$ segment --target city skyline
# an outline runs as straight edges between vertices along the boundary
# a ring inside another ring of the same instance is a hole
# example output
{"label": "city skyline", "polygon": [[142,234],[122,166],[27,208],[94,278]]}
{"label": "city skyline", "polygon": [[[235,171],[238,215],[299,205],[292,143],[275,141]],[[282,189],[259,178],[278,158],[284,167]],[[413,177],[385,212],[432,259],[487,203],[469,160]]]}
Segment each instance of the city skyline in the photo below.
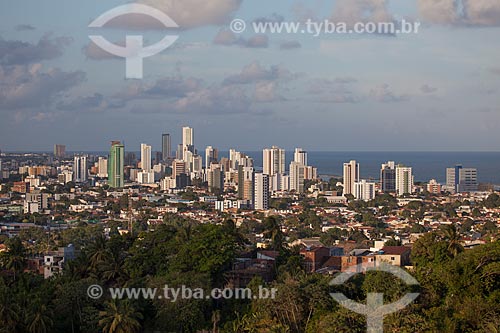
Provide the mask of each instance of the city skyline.
{"label": "city skyline", "polygon": [[57,333],[224,332],[479,332],[500,330],[500,0],[50,0],[0,1],[0,331]]}

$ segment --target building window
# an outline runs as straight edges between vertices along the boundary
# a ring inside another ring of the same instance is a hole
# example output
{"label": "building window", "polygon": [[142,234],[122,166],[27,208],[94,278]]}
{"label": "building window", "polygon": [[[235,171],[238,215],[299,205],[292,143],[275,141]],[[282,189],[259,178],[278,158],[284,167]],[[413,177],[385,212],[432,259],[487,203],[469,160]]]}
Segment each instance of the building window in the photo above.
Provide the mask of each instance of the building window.
{"label": "building window", "polygon": [[391,261],[395,261],[395,257],[391,257]]}

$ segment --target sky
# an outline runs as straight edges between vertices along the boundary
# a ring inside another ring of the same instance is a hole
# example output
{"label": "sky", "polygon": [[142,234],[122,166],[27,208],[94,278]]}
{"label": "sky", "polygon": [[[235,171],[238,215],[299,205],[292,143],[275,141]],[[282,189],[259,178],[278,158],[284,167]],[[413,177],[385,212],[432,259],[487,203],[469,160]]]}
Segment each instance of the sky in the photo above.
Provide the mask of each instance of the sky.
{"label": "sky", "polygon": [[[105,151],[112,140],[124,140],[129,150],[138,151],[141,143],[151,144],[156,151],[160,149],[162,133],[171,133],[174,150],[181,141],[181,126],[194,127],[196,147],[202,151],[208,144],[223,150],[231,148],[252,152],[275,144],[289,150],[299,146],[310,151],[499,151],[500,137],[500,0],[287,0],[135,0],[164,12],[179,25],[179,29],[160,29],[156,20],[141,15],[116,18],[102,28],[88,28],[91,22],[105,12],[128,2],[113,0],[0,1],[0,151],[51,151],[54,144],[65,144],[68,151]],[[250,27],[252,22],[303,22],[308,18],[320,22],[326,19],[336,22],[370,22],[407,20],[422,23],[418,34],[380,34],[322,34],[316,37],[308,34],[256,34],[249,29],[238,35],[229,30],[230,21],[244,19]],[[112,43],[123,44],[126,35],[142,35],[147,46],[159,41],[167,34],[179,35],[178,41],[162,52],[144,60],[144,78],[125,79],[125,59],[109,55],[91,42],[88,35],[102,35]]]}

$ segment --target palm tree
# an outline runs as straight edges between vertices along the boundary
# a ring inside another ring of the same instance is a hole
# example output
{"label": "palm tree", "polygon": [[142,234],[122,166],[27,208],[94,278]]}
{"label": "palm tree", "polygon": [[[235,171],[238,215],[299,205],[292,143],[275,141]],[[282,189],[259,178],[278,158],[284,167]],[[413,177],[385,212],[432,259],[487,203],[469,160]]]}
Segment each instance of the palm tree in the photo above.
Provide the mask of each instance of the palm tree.
{"label": "palm tree", "polygon": [[460,235],[457,231],[455,225],[447,225],[441,228],[441,236],[443,240],[447,242],[447,249],[450,254],[454,257],[455,257],[461,252],[463,252],[463,248],[461,244],[460,243]]}
{"label": "palm tree", "polygon": [[0,322],[3,324],[0,327],[0,332],[7,333],[14,332],[19,321],[19,313],[21,313],[20,308],[16,303],[13,303],[11,297],[13,296],[7,294],[7,287],[3,288],[5,290],[0,290]]}
{"label": "palm tree", "polygon": [[142,314],[136,310],[128,300],[120,301],[112,300],[114,301],[107,302],[105,311],[100,311],[99,315],[100,317],[99,324],[102,328],[102,333],[135,333],[141,331],[141,325],[139,320],[143,319]]}
{"label": "palm tree", "polygon": [[90,246],[88,250],[88,256],[90,265],[90,269],[96,272],[99,266],[104,263],[109,256],[109,253],[106,247],[106,240],[104,236],[98,236]]}
{"label": "palm tree", "polygon": [[276,251],[280,251],[281,250],[283,246],[284,238],[283,233],[282,233],[280,224],[277,218],[273,216],[271,216],[266,218],[264,222],[265,228],[265,235],[266,237],[271,239],[272,243],[272,249]]}
{"label": "palm tree", "polygon": [[2,255],[2,265],[7,269],[13,271],[14,275],[14,280],[16,280],[17,274],[23,271],[26,264],[26,251],[23,245],[21,240],[17,237],[9,241],[8,247],[8,251]]}
{"label": "palm tree", "polygon": [[108,282],[115,282],[121,285],[129,279],[126,273],[123,268],[123,257],[122,259],[118,253],[114,255],[110,255],[105,262],[102,263],[101,267],[102,273],[102,277]]}
{"label": "palm tree", "polygon": [[30,304],[28,312],[26,316],[27,331],[30,333],[44,333],[51,332],[51,328],[53,324],[52,319],[49,314],[51,312],[47,305],[44,303],[40,297],[36,297]]}

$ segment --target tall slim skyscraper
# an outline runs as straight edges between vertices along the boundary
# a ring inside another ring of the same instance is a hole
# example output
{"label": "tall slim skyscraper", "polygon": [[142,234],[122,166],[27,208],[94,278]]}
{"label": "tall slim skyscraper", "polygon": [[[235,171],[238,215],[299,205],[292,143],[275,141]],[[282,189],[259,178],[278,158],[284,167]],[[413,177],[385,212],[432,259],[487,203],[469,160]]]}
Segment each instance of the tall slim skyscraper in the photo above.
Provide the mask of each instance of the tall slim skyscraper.
{"label": "tall slim skyscraper", "polygon": [[255,173],[254,202],[254,210],[265,210],[269,209],[269,200],[270,196],[269,183],[269,175],[261,173]]}
{"label": "tall slim skyscraper", "polygon": [[183,140],[182,144],[185,146],[192,145],[194,145],[193,134],[193,129],[189,127],[183,127],[182,130],[183,136]]}
{"label": "tall slim skyscraper", "polygon": [[253,205],[254,199],[254,167],[246,167],[242,165],[238,165],[238,198],[244,200],[249,200]]}
{"label": "tall slim skyscraper", "polygon": [[182,140],[183,155],[183,159],[187,162],[191,162],[189,161],[188,161],[187,152],[195,153],[194,148],[194,138],[193,129],[189,127],[183,127],[182,130],[182,134],[183,142]]}
{"label": "tall slim skyscraper", "polygon": [[171,158],[172,156],[172,152],[171,139],[170,134],[162,134],[162,158],[165,162],[168,158]]}
{"label": "tall slim skyscraper", "polygon": [[124,157],[125,149],[124,145],[119,142],[121,141],[113,141],[111,144],[110,154],[108,160],[108,183],[110,187],[115,188],[122,188],[124,185]]}
{"label": "tall slim skyscraper", "polygon": [[209,169],[211,163],[217,163],[218,161],[218,150],[216,149],[211,146],[207,146],[206,150],[205,151],[205,165],[206,169]]}
{"label": "tall slim skyscraper", "polygon": [[414,179],[412,173],[412,167],[407,167],[403,165],[398,165],[396,168],[396,191],[399,196],[401,196],[405,194],[409,194],[413,193]]}
{"label": "tall slim skyscraper", "polygon": [[389,161],[388,163],[382,164],[380,174],[380,188],[382,192],[387,193],[391,193],[396,191],[396,171],[395,162],[393,161]]}
{"label": "tall slim skyscraper", "polygon": [[285,150],[280,148],[276,146],[272,146],[272,148],[267,148],[263,150],[263,172],[264,174],[272,176],[276,174],[285,174]]}
{"label": "tall slim skyscraper", "polygon": [[107,178],[108,176],[108,161],[106,158],[100,157],[99,156],[98,163],[98,172],[97,176],[101,178]]}
{"label": "tall slim skyscraper", "polygon": [[344,163],[343,170],[343,194],[344,196],[348,194],[354,194],[354,183],[359,181],[359,174],[360,176],[359,168],[359,164],[354,160],[352,160],[348,163]]}
{"label": "tall slim skyscraper", "polygon": [[212,164],[207,172],[207,180],[210,193],[211,192],[216,192],[224,190],[224,173],[220,164]]}
{"label": "tall slim skyscraper", "polygon": [[141,165],[142,171],[138,173],[137,178],[138,182],[142,184],[149,184],[154,183],[154,172],[152,169],[151,155],[152,151],[152,146],[145,144],[141,144]]}
{"label": "tall slim skyscraper", "polygon": [[87,176],[88,172],[87,163],[87,156],[85,155],[76,155],[74,158],[73,172],[74,180],[75,182],[80,183],[86,182],[88,178]]}
{"label": "tall slim skyscraper", "polygon": [[58,144],[54,145],[54,156],[57,158],[63,158],[65,155],[66,146],[64,145],[63,145]]}
{"label": "tall slim skyscraper", "polygon": [[308,160],[308,156],[306,151],[305,151],[301,148],[297,148],[295,149],[294,158],[294,162],[300,163],[301,164],[305,166],[307,166]]}
{"label": "tall slim skyscraper", "polygon": [[183,146],[182,144],[178,144],[176,152],[176,159],[178,159],[182,160],[183,158]]}
{"label": "tall slim skyscraper", "polygon": [[141,144],[141,166],[142,170],[146,172],[150,172],[152,170],[151,161],[151,153],[152,147],[149,145],[145,144]]}
{"label": "tall slim skyscraper", "polygon": [[190,171],[199,175],[202,173],[203,167],[203,161],[202,156],[198,155],[193,155],[191,162]]}
{"label": "tall slim skyscraper", "polygon": [[289,189],[290,191],[294,190],[298,193],[303,193],[304,191],[305,168],[307,168],[301,162],[293,161],[290,164],[290,182]]}

